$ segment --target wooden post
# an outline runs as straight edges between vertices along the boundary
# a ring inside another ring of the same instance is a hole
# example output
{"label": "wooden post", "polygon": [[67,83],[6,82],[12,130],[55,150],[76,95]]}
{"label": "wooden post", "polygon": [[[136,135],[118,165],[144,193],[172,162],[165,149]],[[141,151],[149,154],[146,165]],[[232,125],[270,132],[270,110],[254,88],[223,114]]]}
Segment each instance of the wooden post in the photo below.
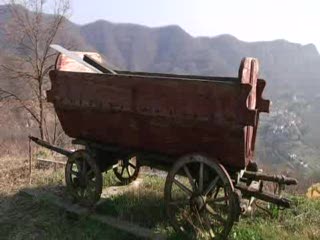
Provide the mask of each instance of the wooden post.
{"label": "wooden post", "polygon": [[31,184],[32,180],[31,182],[32,176],[32,151],[31,144],[31,140],[29,137],[29,184]]}

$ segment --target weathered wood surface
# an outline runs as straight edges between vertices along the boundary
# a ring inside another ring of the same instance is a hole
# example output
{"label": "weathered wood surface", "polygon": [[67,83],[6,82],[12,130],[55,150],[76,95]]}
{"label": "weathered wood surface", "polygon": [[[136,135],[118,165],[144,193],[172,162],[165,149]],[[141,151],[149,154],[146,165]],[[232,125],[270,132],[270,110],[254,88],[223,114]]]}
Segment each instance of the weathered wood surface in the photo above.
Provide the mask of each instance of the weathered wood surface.
{"label": "weathered wood surface", "polygon": [[[64,54],[60,53],[57,58],[56,60],[55,67],[57,70],[63,71],[67,71],[86,72],[94,72],[94,70],[84,65],[69,57]],[[102,63],[102,59],[100,54],[92,52],[77,52],[69,51],[80,59],[83,59],[84,56],[87,55],[89,56],[99,63]]]}
{"label": "weathered wood surface", "polygon": [[62,208],[67,211],[79,215],[83,215],[87,216],[92,219],[103,223],[108,225],[112,227],[132,234],[143,239],[148,239],[163,240],[167,238],[160,234],[154,233],[152,230],[141,227],[126,221],[120,220],[114,217],[108,216],[106,215],[96,214],[87,209],[75,204],[72,204],[50,193],[39,191],[32,189],[24,189],[20,191],[32,197],[39,199],[44,199],[48,201],[58,207]]}
{"label": "weathered wood surface", "polygon": [[42,162],[54,163],[64,165],[66,165],[66,161],[62,162],[64,161],[58,161],[50,159],[37,158],[34,160]]}
{"label": "weathered wood surface", "polygon": [[262,100],[263,80],[258,80],[258,61],[248,57],[241,64],[238,78],[226,78],[204,77],[204,79],[196,79],[192,77],[165,74],[141,74],[135,73],[114,75],[55,71],[49,72],[53,87],[48,93],[48,100],[53,103],[64,130],[70,137],[79,138],[136,149],[140,151],[147,150],[177,156],[193,152],[200,152],[205,153],[221,161],[225,166],[239,169],[244,168],[253,157],[254,144],[259,112],[268,112],[268,101]]}

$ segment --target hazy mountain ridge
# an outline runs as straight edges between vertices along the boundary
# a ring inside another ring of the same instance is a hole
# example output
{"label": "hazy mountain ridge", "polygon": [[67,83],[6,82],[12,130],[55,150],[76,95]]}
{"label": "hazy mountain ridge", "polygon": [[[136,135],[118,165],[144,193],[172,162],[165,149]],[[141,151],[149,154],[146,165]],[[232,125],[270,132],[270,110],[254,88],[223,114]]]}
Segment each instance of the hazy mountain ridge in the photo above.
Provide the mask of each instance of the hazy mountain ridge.
{"label": "hazy mountain ridge", "polygon": [[[180,65],[180,70],[192,73],[202,73],[205,71],[212,74],[224,74],[228,73],[234,75],[234,65],[238,65],[240,59],[244,56],[253,56],[259,58],[263,67],[262,71],[269,75],[268,72],[284,72],[283,68],[279,71],[275,71],[282,66],[287,66],[286,69],[295,72],[301,72],[294,66],[303,64],[304,69],[315,71],[313,67],[315,63],[320,64],[320,57],[314,44],[303,45],[289,42],[285,40],[278,40],[267,42],[247,42],[241,41],[230,35],[222,35],[214,37],[193,37],[177,26],[170,26],[158,28],[151,28],[133,24],[115,24],[105,21],[98,21],[80,27],[81,29],[82,37],[99,51],[110,59],[114,59],[114,63],[120,67],[132,70],[138,70],[139,65],[141,70],[145,70],[173,71],[164,62],[174,62]],[[146,54],[151,62],[142,60]],[[218,68],[219,65],[225,67],[224,71]]]}
{"label": "hazy mountain ridge", "polygon": [[124,68],[130,70],[135,70],[182,73],[214,75],[225,75],[234,76],[237,72],[238,65],[242,57],[247,56],[251,56],[256,57],[260,60],[262,76],[267,78],[271,82],[278,81],[285,81],[289,78],[296,80],[302,77],[310,78],[315,76],[320,76],[319,65],[320,67],[320,56],[316,48],[313,44],[303,45],[289,42],[285,40],[278,40],[267,42],[247,42],[241,41],[230,35],[222,35],[214,37],[193,37],[177,26],[170,26],[159,28],[152,28],[131,24],[115,24],[105,21],[98,21],[80,27],[82,36],[88,43],[96,48],[99,52],[103,54],[114,64],[120,68]]}
{"label": "hazy mountain ridge", "polygon": [[[242,41],[231,35],[226,34],[213,37],[193,37],[180,27],[175,25],[153,28],[135,24],[123,23],[113,23],[103,20],[84,25],[80,25],[67,21],[63,32],[57,40],[57,44],[61,42],[61,38],[70,38],[72,43],[72,50],[94,50],[104,55],[111,64],[121,69],[130,70],[164,72],[227,76],[236,76],[241,58],[247,56],[258,57],[261,67],[261,76],[266,79],[271,86],[285,83],[294,86],[316,84],[320,85],[320,56],[314,44],[303,45],[282,40],[251,42]],[[0,25],[4,25],[10,16],[4,4],[0,8]],[[5,36],[0,32],[0,48],[6,44]]]}

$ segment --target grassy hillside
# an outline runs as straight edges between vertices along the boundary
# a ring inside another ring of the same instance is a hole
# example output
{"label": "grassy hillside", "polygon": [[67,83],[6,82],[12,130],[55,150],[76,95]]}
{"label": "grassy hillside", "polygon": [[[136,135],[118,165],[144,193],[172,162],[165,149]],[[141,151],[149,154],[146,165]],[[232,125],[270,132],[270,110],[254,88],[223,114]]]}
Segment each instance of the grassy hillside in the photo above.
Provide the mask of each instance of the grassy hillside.
{"label": "grassy hillside", "polygon": [[[69,213],[53,205],[51,199],[34,199],[18,191],[27,187],[62,197],[64,193],[63,169],[59,168],[55,171],[51,168],[33,169],[32,185],[28,187],[27,163],[22,160],[13,160],[21,167],[19,171],[13,166],[13,172],[8,175],[12,176],[14,172],[15,177],[3,181],[6,176],[2,170],[5,164],[0,165],[2,168],[0,172],[1,185],[0,198],[0,239],[115,239],[119,240],[126,239],[140,239],[132,235],[96,221]],[[118,187],[110,189],[107,186],[119,184],[111,172],[104,176],[104,202],[97,207],[95,212],[104,215],[113,216],[119,219],[125,220],[141,226],[149,228],[156,232],[164,234],[170,239],[184,239],[180,235],[175,233],[170,226],[165,215],[163,197],[164,178],[147,174],[143,174],[138,182],[130,187]],[[230,235],[230,240],[265,240],[269,239],[280,240],[313,240],[320,239],[320,200],[309,200],[302,196],[290,196],[294,204],[292,208],[285,211],[274,209],[270,215],[261,210],[257,210],[250,216],[243,216],[238,224],[236,223]],[[4,164],[9,159],[1,161]]]}

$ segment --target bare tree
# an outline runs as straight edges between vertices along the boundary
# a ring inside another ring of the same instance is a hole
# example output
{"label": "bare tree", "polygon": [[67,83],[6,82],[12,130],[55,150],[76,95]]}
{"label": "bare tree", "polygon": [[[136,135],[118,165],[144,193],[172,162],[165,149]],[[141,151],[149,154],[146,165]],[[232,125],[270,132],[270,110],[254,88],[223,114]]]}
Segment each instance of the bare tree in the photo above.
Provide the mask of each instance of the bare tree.
{"label": "bare tree", "polygon": [[[50,50],[50,46],[55,40],[63,26],[70,9],[70,0],[54,0],[50,1],[44,0],[9,0],[8,5],[10,19],[2,28],[6,35],[7,41],[15,51],[11,59],[10,63],[7,62],[0,65],[0,68],[10,79],[19,81],[23,80],[24,84],[22,95],[18,93],[4,89],[0,89],[0,92],[3,98],[12,98],[18,101],[21,105],[37,124],[41,139],[46,139],[51,142],[56,140],[57,121],[55,116],[53,131],[54,136],[50,139],[48,131],[47,121],[46,117],[49,110],[46,106],[45,102],[46,98],[45,89],[48,83],[48,72],[53,68],[54,60],[56,54]],[[29,92],[31,101],[25,101],[23,94]]]}

